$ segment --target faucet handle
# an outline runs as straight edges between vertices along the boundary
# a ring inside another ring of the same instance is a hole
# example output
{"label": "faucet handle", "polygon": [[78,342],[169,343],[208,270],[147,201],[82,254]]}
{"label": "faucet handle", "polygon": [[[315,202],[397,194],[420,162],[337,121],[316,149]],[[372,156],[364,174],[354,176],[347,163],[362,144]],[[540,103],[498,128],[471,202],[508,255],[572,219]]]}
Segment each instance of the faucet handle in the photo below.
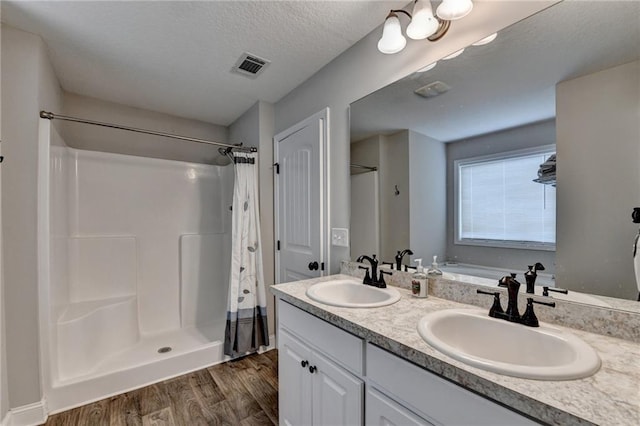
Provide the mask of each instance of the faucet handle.
{"label": "faucet handle", "polygon": [[553,288],[547,286],[543,286],[543,296],[549,296],[549,291],[554,292],[565,294],[568,294],[568,290],[565,289]]}
{"label": "faucet handle", "polygon": [[372,282],[372,280],[369,273],[369,267],[363,266],[358,266],[359,269],[363,269],[366,270],[365,276],[363,280],[363,284],[371,284]]}
{"label": "faucet handle", "polygon": [[555,302],[543,302],[535,300],[532,298],[527,298],[527,305],[526,310],[521,319],[521,323],[526,326],[535,327],[539,327],[539,322],[534,312],[533,307],[533,303],[535,303],[551,307],[555,307]]}
{"label": "faucet handle", "polygon": [[384,262],[384,260],[381,264],[383,265],[381,266],[388,265],[389,265],[391,270],[393,270],[394,263],[392,262]]}
{"label": "faucet handle", "polygon": [[493,306],[490,308],[489,315],[491,317],[497,318],[504,314],[504,311],[501,305],[500,300],[500,292],[490,292],[477,289],[477,294],[481,294],[490,295],[494,296]]}
{"label": "faucet handle", "polygon": [[384,280],[384,275],[392,275],[392,273],[390,270],[389,272],[382,270],[380,270],[379,280],[377,284],[378,287],[381,288],[386,288],[386,283]]}

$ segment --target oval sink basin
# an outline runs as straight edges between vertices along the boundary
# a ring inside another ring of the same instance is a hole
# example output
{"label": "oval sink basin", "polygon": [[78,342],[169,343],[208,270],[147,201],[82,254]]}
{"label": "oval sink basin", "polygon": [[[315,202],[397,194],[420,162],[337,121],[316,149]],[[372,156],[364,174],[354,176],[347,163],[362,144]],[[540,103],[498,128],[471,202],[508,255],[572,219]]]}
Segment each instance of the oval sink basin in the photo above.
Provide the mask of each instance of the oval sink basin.
{"label": "oval sink basin", "polygon": [[600,367],[601,361],[594,349],[575,335],[549,325],[543,324],[536,328],[489,317],[487,312],[473,309],[451,309],[436,312],[426,315],[419,321],[418,332],[427,343],[447,355],[469,365],[489,371],[516,377],[541,380],[570,380],[584,378],[595,374]]}
{"label": "oval sink basin", "polygon": [[311,286],[306,293],[308,297],[318,302],[329,305],[341,307],[360,308],[366,308],[386,306],[397,302],[400,298],[400,293],[394,288],[388,287],[383,289],[365,285],[361,281],[342,279],[318,283]]}

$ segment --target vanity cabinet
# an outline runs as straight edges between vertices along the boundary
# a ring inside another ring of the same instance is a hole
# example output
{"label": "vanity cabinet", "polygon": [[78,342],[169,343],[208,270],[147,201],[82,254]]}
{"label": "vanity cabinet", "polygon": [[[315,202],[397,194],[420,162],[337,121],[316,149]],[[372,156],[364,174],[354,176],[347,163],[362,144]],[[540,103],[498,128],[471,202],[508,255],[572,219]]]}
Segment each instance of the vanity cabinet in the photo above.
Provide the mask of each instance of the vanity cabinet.
{"label": "vanity cabinet", "polygon": [[403,426],[433,426],[433,424],[428,422],[424,419],[416,415],[403,406],[394,401],[373,387],[368,386],[366,396],[365,425]]}
{"label": "vanity cabinet", "polygon": [[[389,416],[390,424],[443,425],[503,425],[514,426],[523,425],[531,426],[540,424],[530,419],[446,380],[371,344],[367,344],[366,351],[367,358],[366,367],[368,385],[375,391],[371,398],[379,397],[379,393],[395,401],[396,416],[406,415],[409,420],[405,421],[399,416],[397,423]],[[367,398],[367,411],[371,407],[368,389]],[[367,419],[371,415],[367,412]]]}
{"label": "vanity cabinet", "polygon": [[[283,302],[279,302],[279,326],[278,330],[279,368],[279,413],[281,425],[363,425],[363,380],[349,370],[361,375],[363,344],[362,340]],[[318,346],[318,342],[334,342],[325,346]],[[354,350],[361,358],[354,357]]]}
{"label": "vanity cabinet", "polygon": [[278,299],[279,399],[279,425],[350,425],[424,426],[471,425],[538,425],[534,421],[487,399],[384,350],[283,301]]}

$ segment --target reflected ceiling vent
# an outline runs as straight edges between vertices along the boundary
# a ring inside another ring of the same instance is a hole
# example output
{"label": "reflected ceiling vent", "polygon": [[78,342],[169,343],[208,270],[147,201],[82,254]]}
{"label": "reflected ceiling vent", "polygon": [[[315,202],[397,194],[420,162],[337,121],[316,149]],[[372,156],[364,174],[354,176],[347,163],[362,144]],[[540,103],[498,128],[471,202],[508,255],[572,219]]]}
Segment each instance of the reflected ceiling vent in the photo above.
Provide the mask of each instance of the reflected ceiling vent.
{"label": "reflected ceiling vent", "polygon": [[239,59],[236,63],[232,69],[233,72],[243,75],[250,78],[255,79],[258,75],[262,73],[266,67],[270,64],[270,61],[259,57],[255,55],[245,52]]}
{"label": "reflected ceiling vent", "polygon": [[418,95],[426,98],[430,98],[438,96],[450,90],[452,88],[448,85],[440,81],[438,81],[425,85],[414,91],[414,93]]}

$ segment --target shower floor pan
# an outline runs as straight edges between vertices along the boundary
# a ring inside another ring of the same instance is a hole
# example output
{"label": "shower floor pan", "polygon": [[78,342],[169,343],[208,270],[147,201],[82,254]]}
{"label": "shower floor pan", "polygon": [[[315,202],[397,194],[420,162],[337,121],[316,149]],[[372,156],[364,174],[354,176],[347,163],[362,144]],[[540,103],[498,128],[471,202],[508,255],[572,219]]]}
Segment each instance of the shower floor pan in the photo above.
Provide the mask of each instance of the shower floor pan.
{"label": "shower floor pan", "polygon": [[[47,394],[47,403],[50,414],[62,411],[92,402],[219,363],[229,359],[223,354],[224,322],[203,327],[190,327],[153,335],[141,336],[139,341],[127,349],[107,357],[93,369],[90,373],[70,379],[54,381],[53,385]],[[165,348],[172,348],[168,352]]]}

